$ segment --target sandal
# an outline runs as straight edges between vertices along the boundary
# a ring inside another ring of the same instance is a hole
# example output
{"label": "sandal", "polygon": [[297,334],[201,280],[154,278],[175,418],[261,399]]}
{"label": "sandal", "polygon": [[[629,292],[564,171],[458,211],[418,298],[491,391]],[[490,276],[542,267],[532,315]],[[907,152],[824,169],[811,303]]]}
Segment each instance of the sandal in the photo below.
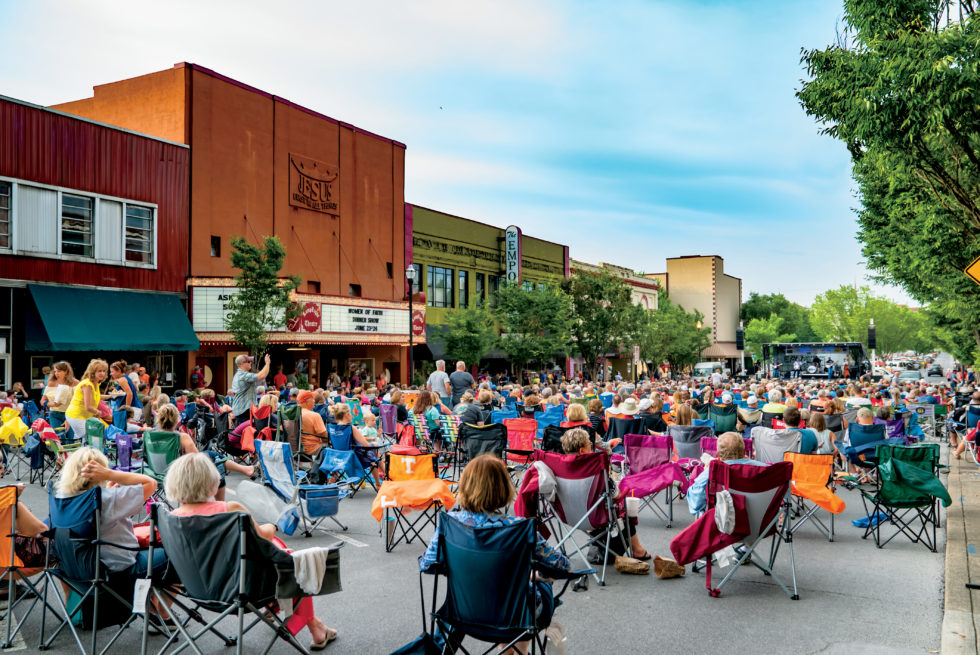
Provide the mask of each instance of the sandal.
{"label": "sandal", "polygon": [[650,561],[653,557],[648,551],[643,555],[641,556],[634,553],[633,556],[636,559],[642,561]]}
{"label": "sandal", "polygon": [[312,643],[309,648],[310,651],[317,651],[322,650],[331,642],[336,639],[338,635],[338,631],[327,627],[327,636],[321,641]]}

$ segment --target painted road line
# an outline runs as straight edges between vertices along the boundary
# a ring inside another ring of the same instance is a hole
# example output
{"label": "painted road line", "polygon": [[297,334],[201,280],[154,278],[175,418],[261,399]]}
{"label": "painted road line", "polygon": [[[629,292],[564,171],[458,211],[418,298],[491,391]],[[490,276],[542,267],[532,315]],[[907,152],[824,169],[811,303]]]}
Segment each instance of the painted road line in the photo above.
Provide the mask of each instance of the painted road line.
{"label": "painted road line", "polygon": [[328,531],[327,534],[337,538],[337,539],[359,548],[368,547],[368,544],[355,539],[343,533],[337,532]]}

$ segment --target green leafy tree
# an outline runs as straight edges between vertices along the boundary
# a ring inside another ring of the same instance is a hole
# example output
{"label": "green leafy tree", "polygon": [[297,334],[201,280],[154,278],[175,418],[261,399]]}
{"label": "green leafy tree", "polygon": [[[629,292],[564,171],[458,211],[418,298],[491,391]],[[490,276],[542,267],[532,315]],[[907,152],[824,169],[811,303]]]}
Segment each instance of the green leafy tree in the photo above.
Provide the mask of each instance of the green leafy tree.
{"label": "green leafy tree", "polygon": [[842,286],[817,296],[811,309],[813,327],[823,341],[850,341],[867,343],[867,333],[870,320],[874,319],[876,330],[877,350],[882,353],[892,353],[907,350],[924,351],[942,343],[935,335],[935,330],[925,313],[915,311],[873,294],[869,287]]}
{"label": "green leafy tree", "polygon": [[617,349],[628,350],[637,342],[642,326],[644,310],[632,302],[632,288],[621,278],[613,275],[607,271],[595,272],[581,271],[561,283],[561,288],[572,300],[573,319],[570,326],[570,333],[574,340],[574,346],[582,356],[594,379],[597,375],[600,360]]}
{"label": "green leafy tree", "polygon": [[460,360],[471,363],[478,363],[486,354],[495,342],[497,335],[493,312],[482,306],[449,312],[446,328],[439,337],[444,343],[447,359]]}
{"label": "green leafy tree", "polygon": [[259,354],[267,347],[269,330],[283,330],[288,322],[300,313],[291,299],[293,293],[300,283],[299,275],[281,279],[279,275],[285,259],[286,251],[279,239],[274,237],[266,237],[262,245],[257,246],[240,237],[233,239],[231,259],[232,266],[239,271],[234,278],[237,290],[227,303],[226,327],[240,344],[250,352]]}
{"label": "green leafy tree", "polygon": [[786,331],[786,320],[775,313],[766,318],[753,318],[745,325],[745,352],[756,360],[762,360],[762,343],[789,343],[800,341],[795,333]]}
{"label": "green leafy tree", "polygon": [[768,320],[773,314],[784,320],[783,331],[794,334],[797,342],[810,342],[815,340],[816,336],[811,327],[808,309],[785,298],[784,294],[762,294],[751,292],[748,299],[743,303],[740,316],[747,329],[751,321],[755,319]]}
{"label": "green leafy tree", "polygon": [[494,314],[501,328],[498,347],[506,353],[513,364],[522,369],[532,363],[544,364],[567,353],[570,339],[568,330],[572,313],[572,302],[568,295],[557,285],[547,284],[527,290],[518,284],[505,284],[493,295]]}
{"label": "green leafy tree", "polygon": [[656,363],[667,362],[675,372],[680,371],[685,367],[697,363],[702,352],[711,345],[710,327],[697,328],[698,323],[703,323],[703,315],[698,311],[691,313],[687,312],[679,305],[673,303],[662,288],[658,294],[658,309],[654,312],[644,312],[646,319],[643,323],[639,338],[641,357],[646,361],[651,361]]}
{"label": "green leafy tree", "polygon": [[973,2],[951,3],[939,0],[845,0],[844,31],[834,46],[802,53],[808,77],[798,95],[804,110],[822,124],[822,132],[843,141],[851,155],[861,206],[858,212],[859,234],[868,266],[880,281],[901,286],[915,299],[930,307],[927,314],[940,329],[931,336],[948,342],[962,360],[971,357],[980,342],[980,288],[962,274],[962,269],[980,253],[980,108],[976,98],[980,73],[980,24]]}

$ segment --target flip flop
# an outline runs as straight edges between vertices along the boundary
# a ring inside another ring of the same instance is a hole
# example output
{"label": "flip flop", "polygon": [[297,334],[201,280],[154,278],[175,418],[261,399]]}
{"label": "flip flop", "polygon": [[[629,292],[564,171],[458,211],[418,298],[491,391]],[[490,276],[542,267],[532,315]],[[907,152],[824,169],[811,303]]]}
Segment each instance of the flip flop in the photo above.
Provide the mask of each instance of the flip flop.
{"label": "flip flop", "polygon": [[319,651],[324,649],[331,642],[337,638],[338,632],[334,630],[328,628],[327,636],[322,641],[311,644],[309,648],[310,651]]}
{"label": "flip flop", "polygon": [[639,556],[634,554],[633,557],[641,561],[650,561],[653,557],[653,555],[648,552],[643,556]]}

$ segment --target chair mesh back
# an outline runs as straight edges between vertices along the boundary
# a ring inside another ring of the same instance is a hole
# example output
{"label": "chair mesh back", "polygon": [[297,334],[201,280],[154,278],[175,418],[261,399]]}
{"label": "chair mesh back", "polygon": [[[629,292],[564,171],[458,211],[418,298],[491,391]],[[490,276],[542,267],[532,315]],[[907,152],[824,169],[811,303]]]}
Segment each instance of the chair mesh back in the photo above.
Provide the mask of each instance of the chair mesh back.
{"label": "chair mesh back", "polygon": [[618,418],[610,418],[608,430],[606,436],[606,440],[610,440],[616,438],[624,438],[626,434],[640,434],[643,430],[643,418],[637,418],[624,419]]}
{"label": "chair mesh back", "polygon": [[144,441],[144,461],[154,475],[161,476],[165,474],[171,462],[175,461],[180,455],[180,435],[176,433],[156,431],[152,431],[145,434]]}
{"label": "chair mesh back", "polygon": [[777,430],[757,429],[752,432],[755,456],[760,461],[767,463],[782,462],[786,452],[799,452],[803,434],[798,430],[793,429]]}
{"label": "chair mesh back", "polygon": [[295,484],[291,453],[289,445],[283,442],[259,441],[257,451],[265,480],[279,497],[287,501],[291,500],[295,490]]}
{"label": "chair mesh back", "polygon": [[792,463],[782,461],[765,467],[747,464],[727,465],[720,460],[713,460],[709,466],[708,507],[713,507],[715,503],[715,493],[724,488],[728,488],[732,494],[739,494],[745,497],[751,532],[744,542],[749,545],[759,538],[767,537],[776,529],[777,525],[765,530],[778,513],[783,500],[789,490],[793,467]]}
{"label": "chair mesh back", "polygon": [[881,424],[873,425],[863,425],[856,423],[848,425],[848,436],[851,447],[857,447],[885,439],[885,425]]}
{"label": "chair mesh back", "polygon": [[459,428],[459,438],[460,446],[467,459],[472,459],[482,454],[491,453],[502,459],[508,443],[507,428],[504,424],[492,424],[484,426],[476,426],[465,424]]}
{"label": "chair mesh back", "polygon": [[672,425],[668,427],[668,435],[672,437],[675,449],[677,450],[678,457],[696,459],[700,458],[701,453],[700,444],[702,438],[713,436],[713,429],[708,426],[688,426]]}
{"label": "chair mesh back", "polygon": [[589,514],[588,509],[593,506],[607,489],[607,474],[609,463],[609,456],[602,451],[578,455],[569,455],[545,452],[539,450],[534,453],[535,460],[544,462],[554,473],[556,480],[556,496],[555,507],[564,522],[568,525],[575,525],[588,513],[588,519],[578,527],[583,530],[605,527],[609,522],[609,515],[605,504],[601,504]]}
{"label": "chair mesh back", "polygon": [[132,435],[126,434],[121,434],[116,437],[116,451],[117,467],[121,470],[128,470],[132,464]]}
{"label": "chair mesh back", "polygon": [[673,439],[669,436],[658,436],[634,434],[627,434],[624,438],[624,444],[626,456],[629,462],[629,473],[638,473],[664,464],[670,461],[673,448]]}

